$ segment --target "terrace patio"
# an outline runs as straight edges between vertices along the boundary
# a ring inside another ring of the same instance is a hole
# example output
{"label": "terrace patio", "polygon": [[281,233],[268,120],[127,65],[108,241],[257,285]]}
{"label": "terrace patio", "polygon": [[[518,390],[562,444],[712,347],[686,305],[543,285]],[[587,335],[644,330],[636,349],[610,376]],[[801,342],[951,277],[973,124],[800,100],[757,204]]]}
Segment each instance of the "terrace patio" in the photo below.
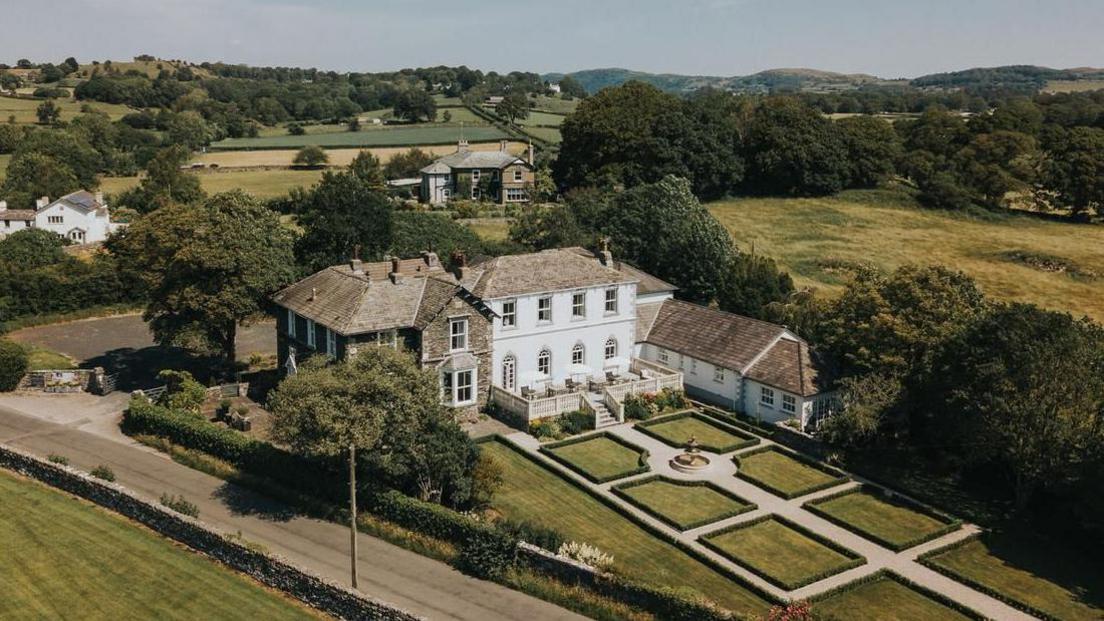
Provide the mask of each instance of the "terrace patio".
{"label": "terrace patio", "polygon": [[595,429],[624,422],[624,400],[627,396],[669,389],[683,390],[683,376],[681,372],[644,360],[634,358],[628,361],[627,370],[607,370],[605,381],[598,381],[589,376],[578,381],[568,380],[562,384],[554,384],[537,377],[530,378],[528,383],[520,386],[516,392],[508,390],[496,385],[491,386],[490,401],[518,419],[529,422],[578,410],[586,411],[594,415]]}

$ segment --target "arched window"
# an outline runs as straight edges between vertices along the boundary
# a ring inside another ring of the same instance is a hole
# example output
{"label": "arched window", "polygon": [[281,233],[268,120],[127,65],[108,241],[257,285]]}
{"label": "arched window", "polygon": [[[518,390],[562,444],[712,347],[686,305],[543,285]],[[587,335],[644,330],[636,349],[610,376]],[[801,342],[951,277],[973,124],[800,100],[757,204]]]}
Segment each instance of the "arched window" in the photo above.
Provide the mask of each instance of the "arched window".
{"label": "arched window", "polygon": [[516,359],[513,354],[509,354],[502,360],[502,379],[503,387],[507,390],[514,390],[516,385]]}
{"label": "arched window", "polygon": [[571,360],[572,364],[584,364],[585,356],[585,350],[584,345],[580,343],[575,345],[572,349],[571,354]]}
{"label": "arched window", "polygon": [[547,348],[543,348],[539,353],[537,359],[537,371],[549,376],[551,373],[551,353]]}
{"label": "arched window", "polygon": [[608,360],[617,356],[617,352],[618,346],[616,339],[611,337],[605,342],[604,351],[604,359]]}

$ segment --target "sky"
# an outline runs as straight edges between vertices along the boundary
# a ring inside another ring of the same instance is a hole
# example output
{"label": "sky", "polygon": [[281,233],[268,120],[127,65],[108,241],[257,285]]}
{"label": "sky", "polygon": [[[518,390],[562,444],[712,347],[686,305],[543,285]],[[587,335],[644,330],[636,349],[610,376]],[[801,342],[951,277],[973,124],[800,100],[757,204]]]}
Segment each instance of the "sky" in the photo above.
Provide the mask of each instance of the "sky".
{"label": "sky", "polygon": [[57,63],[71,55],[83,63],[93,59],[127,60],[139,54],[198,62],[219,61],[264,66],[299,66],[341,71],[381,71],[444,64],[504,72],[514,70],[546,72],[615,67],[652,72],[731,76],[784,67],[803,67],[892,78],[982,66],[1033,64],[1054,67],[1104,66],[1104,0],[554,0],[3,0],[0,62],[12,64],[20,58]]}

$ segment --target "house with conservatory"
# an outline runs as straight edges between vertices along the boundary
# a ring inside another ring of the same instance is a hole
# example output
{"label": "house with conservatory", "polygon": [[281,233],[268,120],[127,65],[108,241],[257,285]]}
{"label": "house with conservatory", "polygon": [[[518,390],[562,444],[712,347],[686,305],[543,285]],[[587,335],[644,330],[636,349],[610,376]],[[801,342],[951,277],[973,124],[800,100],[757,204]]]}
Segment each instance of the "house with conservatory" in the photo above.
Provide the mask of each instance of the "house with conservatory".
{"label": "house with conservatory", "polygon": [[676,300],[674,286],[614,258],[604,246],[598,249],[568,248],[474,260],[456,256],[447,270],[433,251],[412,259],[391,258],[381,262],[352,261],[317,272],[275,294],[273,300],[280,309],[277,326],[279,360],[285,373],[294,373],[304,356],[322,354],[337,359],[353,356],[367,347],[401,347],[413,353],[421,366],[437,371],[443,404],[471,413],[490,402],[516,419],[530,421],[580,409],[593,414],[596,428],[622,421],[626,395],[681,388],[697,399],[772,421],[796,420],[806,428],[828,414],[833,397],[822,364],[806,343],[784,327]]}

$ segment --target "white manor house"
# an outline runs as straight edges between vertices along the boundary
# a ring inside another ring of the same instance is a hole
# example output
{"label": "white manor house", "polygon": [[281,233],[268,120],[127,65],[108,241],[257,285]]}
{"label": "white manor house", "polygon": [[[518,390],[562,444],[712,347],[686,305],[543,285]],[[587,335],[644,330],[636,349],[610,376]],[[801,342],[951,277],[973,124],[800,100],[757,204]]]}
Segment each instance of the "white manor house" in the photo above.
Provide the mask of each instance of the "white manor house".
{"label": "white manor house", "polygon": [[356,260],[324,269],[278,292],[273,299],[281,309],[277,329],[280,362],[285,372],[294,373],[301,358],[316,352],[340,359],[372,346],[402,346],[415,353],[422,367],[437,370],[444,404],[472,410],[491,402],[520,419],[530,421],[580,409],[593,413],[597,427],[622,421],[625,395],[680,388],[699,400],[776,422],[794,419],[805,429],[827,415],[833,395],[826,383],[827,375],[806,343],[784,327],[674,299],[676,287],[612,257],[607,249],[566,248],[477,260],[468,265],[462,256],[455,257],[453,271],[446,270],[435,253],[423,252],[420,258],[367,263]]}
{"label": "white manor house", "polygon": [[51,202],[47,196],[36,199],[35,209],[8,209],[7,201],[0,201],[0,238],[26,228],[38,228],[54,232],[75,244],[86,244],[103,242],[112,233],[126,225],[112,222],[107,204],[101,192],[92,193],[84,190],[80,190],[61,197]]}

